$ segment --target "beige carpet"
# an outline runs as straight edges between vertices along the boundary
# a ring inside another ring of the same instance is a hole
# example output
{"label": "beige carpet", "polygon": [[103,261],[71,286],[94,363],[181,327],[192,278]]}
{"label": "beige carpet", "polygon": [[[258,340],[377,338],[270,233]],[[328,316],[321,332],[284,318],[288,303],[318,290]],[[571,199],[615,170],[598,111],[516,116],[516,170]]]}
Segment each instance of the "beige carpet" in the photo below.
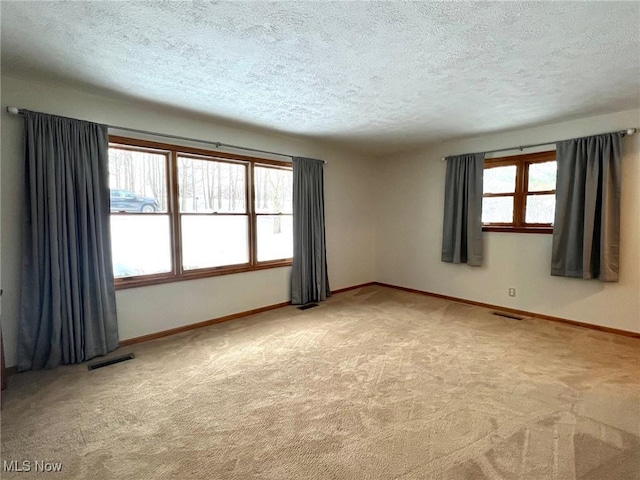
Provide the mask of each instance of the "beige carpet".
{"label": "beige carpet", "polygon": [[2,460],[63,462],[62,474],[3,473],[2,478],[127,479],[173,478],[178,479],[549,479],[620,480],[640,478],[640,340],[533,319],[515,321],[491,315],[489,310],[380,287],[369,287],[337,295],[318,308],[302,311],[289,307],[121,350],[115,354],[135,352],[135,360],[90,372],[83,365],[12,376],[2,410]]}

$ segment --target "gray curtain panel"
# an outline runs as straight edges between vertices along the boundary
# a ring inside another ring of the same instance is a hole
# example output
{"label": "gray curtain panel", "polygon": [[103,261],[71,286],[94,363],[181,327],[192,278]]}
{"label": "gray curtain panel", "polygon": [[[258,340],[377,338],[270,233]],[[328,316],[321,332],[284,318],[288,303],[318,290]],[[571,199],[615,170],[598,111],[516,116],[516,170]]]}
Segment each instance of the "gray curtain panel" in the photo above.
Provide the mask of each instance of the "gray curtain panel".
{"label": "gray curtain panel", "polygon": [[471,266],[481,266],[483,262],[482,213],[484,158],[483,153],[447,157],[447,164],[445,194],[445,202],[443,228],[442,261],[450,263],[466,263]]}
{"label": "gray curtain panel", "polygon": [[26,111],[25,120],[26,200],[21,313],[19,328],[18,370],[52,368],[60,364],[78,363],[109,352],[119,347],[115,297],[110,246],[110,202],[108,182],[108,135],[107,126]]}
{"label": "gray curtain panel", "polygon": [[294,250],[291,280],[291,303],[295,305],[301,305],[324,300],[331,294],[329,287],[326,256],[323,166],[323,161],[305,158],[295,157],[293,161],[293,226]]}
{"label": "gray curtain panel", "polygon": [[551,275],[588,279],[597,278],[602,281],[618,282],[619,261],[622,133],[614,133],[564,141],[557,144],[557,169],[556,204],[552,253]]}

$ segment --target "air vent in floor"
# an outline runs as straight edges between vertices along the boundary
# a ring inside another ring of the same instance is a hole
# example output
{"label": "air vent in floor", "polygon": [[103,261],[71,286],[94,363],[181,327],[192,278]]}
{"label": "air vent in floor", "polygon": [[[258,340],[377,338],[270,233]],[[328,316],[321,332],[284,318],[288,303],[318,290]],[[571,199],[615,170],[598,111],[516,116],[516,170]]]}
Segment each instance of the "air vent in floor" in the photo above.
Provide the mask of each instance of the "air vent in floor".
{"label": "air vent in floor", "polygon": [[510,313],[494,311],[494,312],[491,313],[494,315],[499,316],[515,320],[523,320],[523,317],[518,316]]}
{"label": "air vent in floor", "polygon": [[125,361],[130,360],[135,358],[134,353],[124,355],[117,357],[113,357],[113,358],[92,364],[87,367],[89,371],[93,370],[111,365],[119,363]]}
{"label": "air vent in floor", "polygon": [[298,309],[303,310],[309,309],[312,308],[316,307],[319,305],[316,303],[311,303],[298,307]]}

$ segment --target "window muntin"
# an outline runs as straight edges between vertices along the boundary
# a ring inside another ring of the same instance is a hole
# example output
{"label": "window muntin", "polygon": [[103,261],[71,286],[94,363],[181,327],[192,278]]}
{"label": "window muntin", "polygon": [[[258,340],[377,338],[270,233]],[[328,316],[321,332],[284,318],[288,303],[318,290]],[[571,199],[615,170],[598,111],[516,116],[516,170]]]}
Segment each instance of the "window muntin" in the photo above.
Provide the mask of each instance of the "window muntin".
{"label": "window muntin", "polygon": [[[292,249],[292,221],[291,217],[292,171],[290,163],[216,152],[118,137],[110,137],[110,170],[112,213],[112,245],[117,289],[268,268],[291,265]],[[153,212],[149,207],[142,209],[139,203],[157,199]],[[135,206],[122,206],[124,200],[132,196],[138,197]],[[132,183],[142,190],[138,194]],[[258,202],[257,191],[261,196]]]}
{"label": "window muntin", "polygon": [[484,231],[534,232],[551,233],[555,210],[555,189],[557,165],[555,159],[555,151],[545,152],[486,160],[483,180],[484,184],[482,218]]}

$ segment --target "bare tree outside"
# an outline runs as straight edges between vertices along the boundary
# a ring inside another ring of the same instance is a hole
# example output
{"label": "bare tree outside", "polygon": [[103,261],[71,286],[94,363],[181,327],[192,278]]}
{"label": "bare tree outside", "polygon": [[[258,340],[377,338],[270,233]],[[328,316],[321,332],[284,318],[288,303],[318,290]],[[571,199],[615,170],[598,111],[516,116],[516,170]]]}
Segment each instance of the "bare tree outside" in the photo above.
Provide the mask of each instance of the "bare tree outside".
{"label": "bare tree outside", "polygon": [[255,170],[256,206],[256,213],[262,213],[276,215],[273,224],[274,229],[273,233],[277,234],[281,232],[281,214],[292,214],[292,171],[289,169],[283,169],[263,167],[256,167]]}
{"label": "bare tree outside", "polygon": [[180,212],[185,213],[247,213],[245,194],[246,172],[245,164],[214,161],[183,156],[178,156],[178,176],[180,193]]}
{"label": "bare tree outside", "polygon": [[256,202],[257,224],[258,259],[262,261],[290,258],[292,254],[292,194],[293,186],[291,169],[262,166],[255,166],[254,171],[255,176],[254,181]]}

